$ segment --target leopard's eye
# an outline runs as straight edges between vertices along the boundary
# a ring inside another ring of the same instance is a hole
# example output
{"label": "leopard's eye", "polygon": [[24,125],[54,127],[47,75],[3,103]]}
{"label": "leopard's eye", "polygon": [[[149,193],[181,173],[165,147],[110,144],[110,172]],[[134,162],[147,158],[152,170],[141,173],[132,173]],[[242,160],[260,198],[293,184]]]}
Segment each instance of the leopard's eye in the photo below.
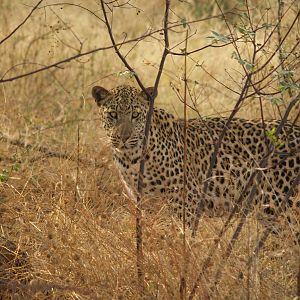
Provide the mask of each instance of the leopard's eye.
{"label": "leopard's eye", "polygon": [[115,111],[112,111],[108,112],[108,114],[111,118],[116,119],[117,119],[117,113]]}
{"label": "leopard's eye", "polygon": [[138,112],[134,111],[132,114],[132,118],[134,119],[138,117],[140,114],[140,112]]}

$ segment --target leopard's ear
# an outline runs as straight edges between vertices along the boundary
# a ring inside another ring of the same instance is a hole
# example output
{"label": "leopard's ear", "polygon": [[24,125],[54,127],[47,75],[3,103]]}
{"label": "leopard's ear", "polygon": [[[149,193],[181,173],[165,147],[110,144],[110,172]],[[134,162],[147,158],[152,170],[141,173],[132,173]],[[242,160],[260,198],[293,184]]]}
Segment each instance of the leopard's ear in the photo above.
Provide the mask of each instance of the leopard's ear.
{"label": "leopard's ear", "polygon": [[[157,96],[157,92],[155,92],[155,88],[153,87],[150,87],[146,88],[147,93],[153,98],[155,98]],[[149,101],[150,100],[147,95],[144,91],[141,91],[140,96],[142,96],[145,100]]]}
{"label": "leopard's ear", "polygon": [[99,86],[94,86],[92,89],[92,95],[94,98],[98,106],[100,106],[104,104],[106,99],[110,94],[110,92],[104,88]]}

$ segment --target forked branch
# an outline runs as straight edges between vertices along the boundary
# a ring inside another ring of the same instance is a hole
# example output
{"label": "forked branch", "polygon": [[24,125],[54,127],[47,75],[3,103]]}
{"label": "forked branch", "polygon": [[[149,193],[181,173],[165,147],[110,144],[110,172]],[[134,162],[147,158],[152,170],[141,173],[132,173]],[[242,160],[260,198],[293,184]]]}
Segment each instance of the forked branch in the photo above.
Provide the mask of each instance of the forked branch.
{"label": "forked branch", "polygon": [[143,299],[144,291],[144,279],[143,256],[143,242],[142,219],[142,208],[143,186],[143,181],[145,166],[145,155],[147,151],[147,144],[150,131],[152,117],[154,109],[154,101],[157,95],[157,91],[164,66],[166,58],[169,52],[168,22],[169,16],[170,0],[166,0],[165,5],[164,25],[162,31],[163,29],[165,44],[164,51],[161,59],[158,72],[155,81],[153,93],[150,94],[146,89],[135,70],[130,65],[120,51],[115,41],[105,8],[105,4],[103,0],[101,0],[101,5],[105,21],[110,38],[117,55],[127,68],[133,75],[140,87],[146,94],[149,100],[149,109],[147,115],[143,142],[142,145],[142,155],[140,163],[138,180],[137,191],[136,220],[136,251],[137,261],[136,261],[139,290],[139,297]]}

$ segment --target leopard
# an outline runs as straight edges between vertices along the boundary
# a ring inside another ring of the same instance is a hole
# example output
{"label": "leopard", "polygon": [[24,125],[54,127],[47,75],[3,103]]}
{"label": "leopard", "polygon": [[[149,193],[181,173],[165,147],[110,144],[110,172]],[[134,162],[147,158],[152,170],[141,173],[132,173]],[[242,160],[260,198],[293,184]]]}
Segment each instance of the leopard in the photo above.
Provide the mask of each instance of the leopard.
{"label": "leopard", "polygon": [[[138,184],[140,173],[140,163],[144,159],[144,168],[142,192],[149,199],[161,199],[179,219],[184,217],[189,227],[194,227],[198,213],[209,216],[223,216],[231,212],[237,207],[237,213],[255,210],[262,220],[273,220],[280,212],[294,210],[300,217],[300,197],[296,196],[299,189],[296,181],[300,170],[300,127],[286,121],[278,135],[273,134],[280,124],[280,120],[249,120],[241,118],[234,118],[229,122],[227,117],[200,117],[186,120],[178,118],[165,110],[154,106],[146,151],[144,151],[143,144],[147,119],[151,98],[154,92],[154,88],[139,89],[129,85],[121,85],[110,89],[99,86],[92,87],[92,95],[98,107],[102,126],[111,148],[113,158],[127,193],[136,200],[138,196]],[[254,171],[261,176],[255,176],[252,184],[255,188],[250,202],[246,206],[240,198],[247,198],[252,190],[246,188]],[[223,132],[223,138],[216,152],[216,144]],[[259,163],[265,159],[263,168]],[[207,173],[212,165],[211,172]],[[215,160],[212,166],[213,156]]]}

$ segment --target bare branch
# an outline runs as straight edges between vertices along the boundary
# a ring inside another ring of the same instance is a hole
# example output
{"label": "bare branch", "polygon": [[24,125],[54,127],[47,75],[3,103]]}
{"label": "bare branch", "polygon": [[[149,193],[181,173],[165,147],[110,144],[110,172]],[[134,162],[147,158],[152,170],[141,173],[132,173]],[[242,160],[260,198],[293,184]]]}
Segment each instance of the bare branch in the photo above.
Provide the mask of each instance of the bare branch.
{"label": "bare branch", "polygon": [[[206,177],[208,180],[205,180],[204,185],[203,191],[203,195],[205,195],[207,191],[208,187],[209,177],[210,179],[211,177],[213,168],[214,168],[216,161],[218,152],[221,146],[223,138],[224,138],[226,131],[227,131],[232,120],[239,110],[247,94],[249,87],[249,85],[251,78],[252,73],[248,74],[242,90],[240,94],[239,98],[236,103],[220,134],[218,139],[215,144],[215,148],[211,158],[210,166],[209,167]],[[193,232],[193,236],[195,236],[197,231],[202,208],[200,204],[202,202],[201,200],[196,210],[196,216],[194,225],[192,230]]]}
{"label": "bare branch", "polygon": [[29,19],[33,13],[43,1],[44,0],[40,0],[33,8],[31,11],[23,21],[8,35],[0,41],[0,46],[3,43],[7,40],[21,28],[27,21]]}
{"label": "bare branch", "polygon": [[37,146],[30,143],[28,143],[20,139],[17,139],[9,137],[0,132],[0,141],[8,143],[14,146],[20,147],[25,149],[36,150],[42,153],[43,153],[44,157],[53,158],[58,158],[73,161],[78,163],[79,162],[84,165],[94,166],[95,167],[99,168],[103,167],[103,164],[100,164],[92,161],[79,158],[67,153],[65,153],[54,151],[44,146]]}
{"label": "bare branch", "polygon": [[98,19],[102,22],[105,23],[103,19],[102,19],[94,13],[94,12],[83,6],[78,4],[64,2],[60,2],[62,3],[54,3],[45,5],[37,9],[42,9],[47,7],[58,6],[62,6],[64,5],[77,7],[79,8],[87,11]]}
{"label": "bare branch", "polygon": [[[57,67],[63,64],[70,62],[79,58],[85,56],[101,51],[109,50],[114,48],[114,45],[109,45],[111,46],[101,47],[95,49],[80,53],[49,65],[32,71],[15,76],[10,78],[4,79],[4,76],[1,77],[0,82],[1,83],[10,82],[16,80],[33,75],[34,74],[41,72],[54,67]],[[141,36],[124,41],[114,44],[117,46],[121,46],[125,44],[129,44],[130,43],[139,41],[151,36],[164,30],[164,28],[159,28],[161,29],[154,30],[146,34],[141,35]],[[192,24],[208,20],[222,17],[222,15],[211,16],[213,17],[204,18],[187,22],[187,24]],[[168,27],[168,29],[174,28],[182,26],[181,22]]]}
{"label": "bare branch", "polygon": [[[134,70],[129,64],[126,59],[120,52],[119,47],[118,49],[117,44],[115,41],[110,24],[109,23],[105,9],[104,2],[105,1],[101,0],[101,5],[105,21],[106,26],[112,43],[117,55],[126,67],[133,75],[139,85],[144,92],[147,93],[145,88],[142,83],[140,79]],[[121,45],[125,43],[126,42],[122,42]]]}
{"label": "bare branch", "polygon": [[300,15],[300,11],[298,11],[298,12],[291,25],[290,25],[288,30],[277,47],[265,63],[260,67],[256,70],[255,69],[254,74],[256,74],[260,71],[264,69],[270,62],[277,52],[281,49],[282,45],[286,39],[289,35],[289,34],[296,23]]}
{"label": "bare branch", "polygon": [[[259,170],[265,166],[269,157],[272,153],[272,145],[271,143],[267,154],[265,155],[259,163],[257,168],[253,171],[240,194],[240,195],[234,207],[218,235],[218,238],[214,240],[214,242],[203,264],[202,269],[199,274],[194,284],[191,292],[189,298],[191,300],[194,298],[199,282],[208,265],[210,264],[212,257],[221,239],[221,238],[228,229],[231,221],[234,216],[237,212],[244,198],[246,191],[252,186],[252,188],[246,200],[245,206],[246,208],[245,215],[239,223],[235,231],[229,244],[225,254],[224,259],[226,259],[230,256],[233,246],[237,239],[243,226],[246,217],[249,212],[249,207],[252,200],[255,194],[257,187],[252,185],[255,177],[257,176],[257,181],[259,182],[262,176],[262,174]],[[276,129],[276,136],[282,131],[284,124],[285,124],[292,109],[300,100],[300,94],[298,94],[290,103],[286,111],[284,116]],[[216,276],[219,281],[220,278],[219,269]],[[292,192],[293,187],[289,190],[288,195]]]}
{"label": "bare branch", "polygon": [[[272,227],[269,227],[265,229],[260,239],[256,245],[255,249],[253,252],[253,254],[249,259],[247,264],[250,265],[252,262],[255,256],[257,256],[260,250],[263,246],[267,239],[269,235],[272,231]],[[284,200],[279,207],[275,217],[277,218],[283,211],[284,210],[284,206],[283,203],[288,203],[288,201],[292,195],[297,186],[299,185],[300,181],[300,174],[298,174],[296,178],[294,180],[292,184],[291,188],[286,195]]]}
{"label": "bare branch", "polygon": [[150,132],[151,120],[154,108],[154,100],[157,94],[157,90],[166,57],[168,53],[169,44],[168,37],[168,16],[170,3],[169,0],[166,0],[166,5],[163,30],[165,39],[165,46],[155,83],[154,92],[151,96],[146,89],[138,76],[133,69],[129,64],[126,59],[120,52],[116,45],[110,25],[107,16],[103,0],[101,0],[101,5],[103,12],[108,32],[112,43],[115,50],[117,54],[128,70],[132,72],[133,75],[140,87],[147,95],[150,101],[147,117],[145,129],[145,133],[143,141],[142,149],[142,156],[140,165],[137,190],[138,192],[137,200],[136,219],[136,230],[137,252],[137,271],[139,283],[139,292],[141,297],[144,293],[144,276],[143,265],[142,230],[142,223],[141,225],[142,211],[141,204],[143,188],[143,179],[145,163],[145,159],[144,159],[147,147],[148,136]]}
{"label": "bare branch", "polygon": [[[186,299],[187,291],[186,283],[187,263],[188,258],[187,251],[186,246],[187,248],[186,241],[186,213],[187,191],[187,129],[188,125],[187,116],[187,54],[186,54],[184,58],[184,96],[183,100],[184,120],[184,146],[183,167],[184,165],[183,172],[183,182],[182,205],[182,212],[183,234],[182,238],[183,240],[183,262],[182,273],[180,283],[180,291],[181,299]],[[186,30],[185,47],[185,52],[187,53],[188,44],[188,30]]]}

